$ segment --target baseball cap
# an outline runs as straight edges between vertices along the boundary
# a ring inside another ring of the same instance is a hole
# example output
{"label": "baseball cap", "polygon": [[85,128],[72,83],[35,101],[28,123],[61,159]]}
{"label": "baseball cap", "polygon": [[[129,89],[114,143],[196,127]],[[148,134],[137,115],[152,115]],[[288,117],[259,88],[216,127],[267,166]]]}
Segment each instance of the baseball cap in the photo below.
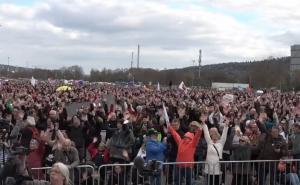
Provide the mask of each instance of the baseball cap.
{"label": "baseball cap", "polygon": [[147,131],[147,136],[157,135],[159,133],[154,129],[152,128]]}

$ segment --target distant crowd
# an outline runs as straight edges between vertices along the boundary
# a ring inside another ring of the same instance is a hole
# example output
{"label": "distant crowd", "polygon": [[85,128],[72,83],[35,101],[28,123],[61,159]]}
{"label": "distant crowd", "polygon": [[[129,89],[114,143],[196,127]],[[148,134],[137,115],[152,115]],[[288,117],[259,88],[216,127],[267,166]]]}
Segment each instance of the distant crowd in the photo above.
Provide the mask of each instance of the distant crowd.
{"label": "distant crowd", "polygon": [[[78,178],[76,167],[81,164],[88,164],[97,168],[105,164],[119,164],[133,162],[137,156],[148,162],[154,160],[162,162],[180,162],[175,167],[166,169],[160,169],[160,173],[168,174],[165,180],[168,184],[192,184],[195,165],[189,162],[205,161],[203,169],[206,180],[206,184],[217,185],[224,183],[224,173],[227,169],[218,163],[222,161],[236,161],[300,159],[300,96],[292,92],[282,93],[267,90],[259,94],[252,90],[237,90],[219,91],[215,90],[166,88],[159,90],[153,88],[120,86],[111,84],[69,84],[69,88],[57,90],[63,84],[38,81],[33,84],[28,81],[10,80],[1,82],[0,89],[0,164],[2,168],[2,180],[6,181],[8,177],[29,176],[33,179],[43,178],[49,180],[44,182],[23,180],[24,184],[36,183],[53,184],[91,184],[94,180],[93,175],[87,171]],[[271,183],[285,184],[275,175],[283,173],[289,176],[285,177],[291,185],[299,185],[299,170],[297,162],[292,164],[267,162],[263,165],[235,165],[232,172],[233,178],[231,185],[245,185],[249,182],[264,185],[267,174]],[[112,172],[108,184],[127,185],[128,175],[123,166],[116,166]],[[24,167],[13,174],[9,174],[5,166],[11,162],[12,155],[22,156],[19,166]],[[164,184],[161,175],[153,175],[150,179],[150,184],[160,185]],[[50,174],[31,169],[40,167],[52,167]],[[102,178],[106,174],[96,174]],[[254,169],[255,174],[248,173]]]}

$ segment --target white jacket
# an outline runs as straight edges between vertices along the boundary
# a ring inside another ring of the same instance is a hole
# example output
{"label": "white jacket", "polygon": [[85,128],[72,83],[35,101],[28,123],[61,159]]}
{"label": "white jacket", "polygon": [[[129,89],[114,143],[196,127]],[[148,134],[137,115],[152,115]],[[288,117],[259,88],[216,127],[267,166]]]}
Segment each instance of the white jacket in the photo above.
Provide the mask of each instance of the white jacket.
{"label": "white jacket", "polygon": [[222,174],[220,167],[219,161],[219,157],[216,150],[213,146],[214,145],[217,149],[219,153],[221,160],[222,158],[223,148],[226,141],[228,129],[228,127],[225,123],[225,126],[223,130],[221,138],[215,143],[214,144],[209,134],[209,131],[207,125],[204,125],[203,127],[204,133],[204,137],[207,143],[207,151],[205,169],[205,173],[211,175],[218,175]]}

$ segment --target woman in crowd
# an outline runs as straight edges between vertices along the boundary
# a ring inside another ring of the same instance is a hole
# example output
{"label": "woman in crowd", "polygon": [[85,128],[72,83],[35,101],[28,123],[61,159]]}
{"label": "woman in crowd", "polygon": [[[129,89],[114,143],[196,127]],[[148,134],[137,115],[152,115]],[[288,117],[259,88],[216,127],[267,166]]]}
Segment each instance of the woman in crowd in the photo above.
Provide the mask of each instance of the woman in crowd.
{"label": "woman in crowd", "polygon": [[204,133],[204,137],[207,143],[207,155],[206,159],[205,172],[207,175],[207,184],[210,185],[220,185],[221,181],[221,177],[222,173],[220,165],[220,161],[222,161],[222,158],[223,148],[226,141],[229,123],[228,119],[225,118],[225,122],[221,138],[217,128],[213,127],[208,130],[208,128],[204,121],[202,121],[203,129]]}
{"label": "woman in crowd", "polygon": [[53,185],[69,185],[69,170],[67,166],[62,163],[55,163],[52,167],[50,171],[50,184]]}
{"label": "woman in crowd", "polygon": [[189,125],[193,126],[198,127],[198,128],[194,134],[190,132],[187,132],[182,139],[175,129],[171,126],[169,124],[168,129],[169,131],[173,137],[178,146],[178,150],[176,162],[177,162],[181,163],[176,167],[175,179],[175,183],[178,185],[182,184],[184,180],[187,185],[191,185],[192,181],[192,170],[193,166],[192,162],[194,162],[194,158],[197,144],[198,144],[202,134],[202,131],[201,126],[198,122],[194,121]]}

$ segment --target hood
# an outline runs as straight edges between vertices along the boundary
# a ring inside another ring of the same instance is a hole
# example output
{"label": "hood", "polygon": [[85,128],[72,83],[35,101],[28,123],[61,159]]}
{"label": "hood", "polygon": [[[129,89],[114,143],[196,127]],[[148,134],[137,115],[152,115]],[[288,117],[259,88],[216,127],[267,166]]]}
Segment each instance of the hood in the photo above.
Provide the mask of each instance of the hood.
{"label": "hood", "polygon": [[192,141],[194,137],[194,134],[190,132],[186,132],[188,133],[185,133],[184,137],[190,138]]}

